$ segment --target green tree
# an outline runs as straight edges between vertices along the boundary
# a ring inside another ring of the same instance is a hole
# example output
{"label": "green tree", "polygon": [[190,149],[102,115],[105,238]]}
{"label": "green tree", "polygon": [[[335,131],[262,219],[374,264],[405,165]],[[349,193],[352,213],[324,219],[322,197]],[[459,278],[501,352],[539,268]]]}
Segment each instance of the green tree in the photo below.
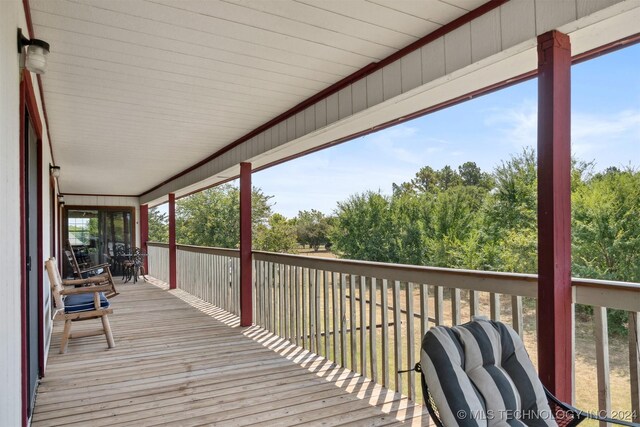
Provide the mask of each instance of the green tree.
{"label": "green tree", "polygon": [[458,167],[458,172],[463,186],[474,186],[490,190],[494,187],[494,183],[493,177],[488,173],[483,172],[476,164],[475,162],[468,161]]}
{"label": "green tree", "polygon": [[148,222],[149,230],[149,240],[155,242],[168,242],[168,216],[166,213],[162,213],[159,209],[151,209],[149,212]]}
{"label": "green tree", "polygon": [[345,201],[337,204],[335,224],[330,233],[330,238],[334,245],[334,249],[340,253],[346,258],[364,260],[376,261],[397,262],[397,257],[393,248],[393,237],[395,233],[391,220],[390,199],[378,193],[372,191],[351,196]]}
{"label": "green tree", "polygon": [[[181,243],[185,244],[231,248],[237,248],[239,244],[239,189],[231,184],[226,184],[196,193],[178,201],[176,207],[176,228],[177,240]],[[252,192],[252,226],[254,238],[257,234],[257,229],[260,224],[266,224],[271,212],[271,207],[269,203],[270,196],[264,195],[261,190],[254,188]]]}
{"label": "green tree", "polygon": [[268,224],[258,224],[255,239],[255,249],[274,252],[290,252],[294,250],[296,246],[296,229],[293,223],[280,214],[274,213],[268,220]]}
{"label": "green tree", "polygon": [[322,246],[326,245],[329,241],[328,232],[329,234],[329,219],[321,212],[313,209],[310,211],[300,211],[295,220],[297,239],[298,243],[304,245],[308,245],[316,251]]}
{"label": "green tree", "polygon": [[632,170],[621,171],[613,168],[595,176],[577,189],[572,198],[573,218],[573,242],[573,273],[581,277],[640,282],[640,173]]}

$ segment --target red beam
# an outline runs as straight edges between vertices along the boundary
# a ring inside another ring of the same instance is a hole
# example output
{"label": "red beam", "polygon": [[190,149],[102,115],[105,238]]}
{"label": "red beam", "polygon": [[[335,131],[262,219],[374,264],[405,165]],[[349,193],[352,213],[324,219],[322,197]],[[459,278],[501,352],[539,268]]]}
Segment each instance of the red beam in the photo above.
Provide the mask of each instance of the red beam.
{"label": "red beam", "polygon": [[[140,241],[141,249],[146,253],[148,253],[147,243],[149,239],[148,237],[149,231],[148,213],[149,209],[147,204],[140,206]],[[148,275],[148,257],[143,257],[144,262],[143,264],[144,270]]]}
{"label": "red beam", "polygon": [[175,193],[169,193],[169,202],[168,200],[169,208],[169,285],[170,289],[176,289],[177,285],[176,252],[177,252],[176,237],[175,205]]}
{"label": "red beam", "polygon": [[252,190],[251,179],[251,163],[241,163],[240,166],[240,295],[241,317],[241,326],[251,326],[253,322],[252,297],[252,219],[251,194]]}
{"label": "red beam", "polygon": [[538,360],[540,379],[561,400],[570,402],[572,397],[572,334],[571,249],[571,207],[570,203],[571,155],[570,148],[571,50],[569,36],[555,30],[538,36],[538,272],[539,276],[538,293]]}

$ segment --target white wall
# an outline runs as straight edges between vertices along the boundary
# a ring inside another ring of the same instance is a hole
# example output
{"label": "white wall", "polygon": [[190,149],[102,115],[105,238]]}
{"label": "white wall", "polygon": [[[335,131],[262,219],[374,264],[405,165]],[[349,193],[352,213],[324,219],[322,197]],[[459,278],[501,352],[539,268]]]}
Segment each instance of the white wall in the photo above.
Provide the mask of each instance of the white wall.
{"label": "white wall", "polygon": [[18,56],[16,52],[16,30],[21,12],[21,4],[16,0],[0,1],[0,191],[3,201],[0,211],[0,284],[0,382],[2,389],[0,396],[0,426],[20,426],[21,395],[20,316],[20,290],[19,249],[20,245],[19,198],[19,73]]}
{"label": "white wall", "polygon": [[136,240],[135,245],[140,248],[140,206],[138,197],[112,196],[87,196],[65,195],[65,206],[116,206],[131,207],[135,208],[135,232]]}
{"label": "white wall", "polygon": [[[0,0],[0,193],[2,200],[0,211],[0,380],[1,387],[0,398],[0,426],[21,426],[22,393],[21,368],[21,306],[20,289],[21,283],[20,258],[20,209],[19,150],[20,146],[19,105],[20,70],[19,55],[16,48],[17,28],[20,27],[28,35],[22,0]],[[50,257],[50,239],[55,232],[50,229],[49,163],[52,163],[46,131],[46,125],[42,118],[43,126],[42,156],[43,219],[43,259]],[[51,325],[49,307],[50,296],[48,279],[44,273],[45,341],[47,348],[50,340]],[[35,90],[36,101],[41,102],[36,77],[32,75],[32,82]],[[42,107],[38,105],[42,117]]]}

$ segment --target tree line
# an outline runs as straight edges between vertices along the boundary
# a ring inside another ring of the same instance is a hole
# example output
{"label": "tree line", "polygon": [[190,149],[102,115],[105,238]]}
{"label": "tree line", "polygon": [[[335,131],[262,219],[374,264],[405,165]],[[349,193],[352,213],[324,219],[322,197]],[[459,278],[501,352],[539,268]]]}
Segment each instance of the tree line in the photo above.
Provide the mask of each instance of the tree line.
{"label": "tree line", "polygon": [[[393,185],[392,195],[371,191],[355,194],[338,203],[332,215],[326,216],[317,210],[302,211],[294,218],[288,219],[272,210],[271,197],[253,188],[253,241],[255,249],[280,252],[294,252],[299,245],[307,245],[317,250],[325,245],[342,258],[406,264],[525,273],[537,273],[537,170],[534,149],[525,149],[488,172],[483,171],[473,162],[467,162],[455,169],[447,166],[439,170],[427,166],[420,169],[411,180]],[[593,173],[593,164],[574,160],[572,164],[572,267],[574,277],[640,282],[640,172],[631,168],[609,168],[599,173]],[[239,243],[239,193],[237,187],[224,185],[186,197],[178,202],[176,215],[177,237],[180,243],[235,248]],[[150,215],[150,239],[166,241],[166,216],[152,211]],[[625,324],[624,313],[611,312],[611,329],[624,330]]]}

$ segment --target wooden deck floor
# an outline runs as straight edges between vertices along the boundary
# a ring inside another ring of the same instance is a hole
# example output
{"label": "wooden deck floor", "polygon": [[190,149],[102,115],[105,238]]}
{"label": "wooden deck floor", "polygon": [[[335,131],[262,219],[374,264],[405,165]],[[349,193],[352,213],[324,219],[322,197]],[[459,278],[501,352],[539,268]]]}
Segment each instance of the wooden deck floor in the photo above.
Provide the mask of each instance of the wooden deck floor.
{"label": "wooden deck floor", "polygon": [[[179,290],[167,291],[162,284],[142,283],[119,285],[120,295],[111,301],[115,312],[110,318],[117,348],[108,349],[103,336],[72,339],[67,354],[59,355],[61,321],[54,329],[46,374],[38,389],[32,426],[76,425],[88,426],[213,425],[235,426],[254,425],[284,426],[289,425],[362,425],[427,424],[428,417],[421,407],[403,397],[258,328],[239,328],[237,318]],[[100,321],[87,321],[74,324],[74,330],[94,329]]]}

